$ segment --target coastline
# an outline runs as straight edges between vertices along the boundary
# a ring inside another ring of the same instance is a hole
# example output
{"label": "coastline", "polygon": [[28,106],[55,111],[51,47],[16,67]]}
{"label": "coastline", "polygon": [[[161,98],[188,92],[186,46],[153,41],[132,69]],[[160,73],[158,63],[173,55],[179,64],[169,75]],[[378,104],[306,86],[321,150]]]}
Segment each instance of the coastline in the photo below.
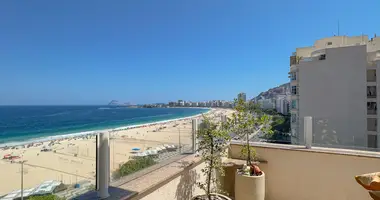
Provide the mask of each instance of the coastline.
{"label": "coastline", "polygon": [[[109,132],[126,130],[144,127],[145,126],[157,125],[166,123],[171,122],[184,120],[193,118],[198,117],[204,114],[207,114],[211,112],[216,109],[210,108],[187,107],[184,108],[194,109],[202,109],[207,110],[206,112],[189,116],[165,120],[160,120],[153,122],[147,122],[149,123],[143,122],[125,126],[118,126],[114,128],[110,128],[93,130],[83,131],[79,132],[67,133],[49,136],[45,136],[27,139],[22,141],[14,140],[7,141],[3,143],[0,142],[0,151],[2,148],[9,147],[14,147],[27,145],[31,144],[36,143],[46,142],[56,140],[60,140],[72,138],[74,139],[83,137],[92,136],[100,132]],[[182,108],[184,107],[171,107],[174,108]]]}
{"label": "coastline", "polygon": [[[63,138],[51,140],[49,137],[43,142],[38,142],[32,143],[25,141],[29,145],[22,145],[4,148],[0,148],[0,156],[4,159],[0,159],[0,177],[7,181],[7,184],[0,184],[0,196],[20,189],[20,163],[24,162],[23,167],[24,189],[34,188],[46,181],[58,181],[67,185],[72,185],[78,182],[84,189],[95,184],[96,166],[96,142],[94,134],[89,134],[80,136],[72,135],[60,136]],[[175,146],[176,150],[161,154],[158,159],[164,160],[180,152],[185,153],[191,149],[192,141],[192,119],[198,119],[202,118],[202,114],[196,114],[196,115],[142,124],[103,130],[110,132],[110,169],[111,173],[116,171],[124,163],[134,158],[137,153],[142,153],[154,149],[161,149],[166,145]],[[220,116],[225,115],[229,116],[234,112],[226,109],[211,109],[204,115],[215,120],[221,120]]]}

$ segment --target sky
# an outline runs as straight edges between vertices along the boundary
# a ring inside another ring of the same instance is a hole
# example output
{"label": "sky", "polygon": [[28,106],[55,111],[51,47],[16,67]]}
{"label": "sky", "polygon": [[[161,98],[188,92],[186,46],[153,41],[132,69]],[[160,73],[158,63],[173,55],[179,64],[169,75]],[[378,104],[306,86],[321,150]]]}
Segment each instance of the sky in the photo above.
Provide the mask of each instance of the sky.
{"label": "sky", "polygon": [[179,99],[198,101],[218,99],[223,100],[233,100],[239,92],[247,92],[247,97],[252,98],[261,92],[289,81],[288,76],[290,55],[297,47],[312,46],[315,40],[337,34],[338,22],[341,35],[355,35],[366,34],[372,37],[376,33],[380,34],[380,27],[378,23],[380,19],[380,1],[376,0],[348,1],[338,0],[303,1],[299,0],[268,0],[264,1],[242,0],[128,0],[113,1],[83,0],[79,1],[69,0],[62,1],[36,0],[34,1],[0,1],[0,105],[79,105],[106,104],[113,99],[133,103],[153,103],[175,101]]}

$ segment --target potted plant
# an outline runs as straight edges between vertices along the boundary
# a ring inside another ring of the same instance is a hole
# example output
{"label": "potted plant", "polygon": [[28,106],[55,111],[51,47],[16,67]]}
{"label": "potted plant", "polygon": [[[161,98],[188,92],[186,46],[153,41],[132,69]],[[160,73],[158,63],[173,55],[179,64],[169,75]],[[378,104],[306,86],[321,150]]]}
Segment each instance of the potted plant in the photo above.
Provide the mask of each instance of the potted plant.
{"label": "potted plant", "polygon": [[241,100],[235,100],[235,113],[233,113],[232,118],[228,120],[230,130],[238,136],[243,143],[243,147],[241,151],[243,157],[245,157],[246,163],[242,167],[238,169],[235,175],[235,200],[265,200],[265,173],[253,162],[256,156],[255,149],[249,145],[250,137],[256,132],[260,131],[268,134],[272,133],[269,123],[271,119],[269,116],[258,111],[259,107],[255,106],[252,102],[246,102],[240,99]]}
{"label": "potted plant", "polygon": [[225,151],[226,145],[230,138],[228,133],[222,121],[218,123],[212,121],[208,118],[203,115],[203,120],[197,135],[199,142],[198,150],[202,157],[204,161],[206,166],[201,171],[205,178],[204,182],[197,182],[197,186],[205,192],[205,194],[196,196],[191,199],[196,200],[231,200],[230,198],[224,195],[220,194],[221,192],[218,187],[219,181],[216,175],[216,171],[220,174],[224,173],[222,166],[222,157]]}
{"label": "potted plant", "polygon": [[299,64],[300,62],[303,58],[302,56],[296,56],[296,64]]}

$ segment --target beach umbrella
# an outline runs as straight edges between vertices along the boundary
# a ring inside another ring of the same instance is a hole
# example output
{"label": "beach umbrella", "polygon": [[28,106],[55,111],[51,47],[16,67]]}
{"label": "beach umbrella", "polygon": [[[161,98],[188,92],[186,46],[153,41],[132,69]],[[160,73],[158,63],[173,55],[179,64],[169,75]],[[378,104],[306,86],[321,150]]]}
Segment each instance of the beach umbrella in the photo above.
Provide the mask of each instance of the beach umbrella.
{"label": "beach umbrella", "polygon": [[141,149],[139,148],[132,148],[133,151],[139,151]]}

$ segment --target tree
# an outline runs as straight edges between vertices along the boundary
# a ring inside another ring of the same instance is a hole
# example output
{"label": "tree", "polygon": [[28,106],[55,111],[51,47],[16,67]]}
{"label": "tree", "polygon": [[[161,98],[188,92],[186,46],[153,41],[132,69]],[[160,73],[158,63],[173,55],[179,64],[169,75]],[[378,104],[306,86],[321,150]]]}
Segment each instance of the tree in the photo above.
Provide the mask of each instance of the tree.
{"label": "tree", "polygon": [[235,99],[235,106],[234,108],[236,112],[233,113],[232,118],[228,120],[228,125],[229,129],[239,136],[244,143],[244,147],[242,149],[242,155],[246,157],[246,162],[247,166],[252,166],[252,161],[255,156],[255,151],[249,144],[250,135],[257,131],[260,126],[262,131],[268,134],[272,133],[271,127],[270,127],[269,123],[271,120],[270,116],[264,114],[260,116],[256,116],[251,110],[252,106],[242,100]]}
{"label": "tree", "polygon": [[213,188],[218,189],[219,182],[216,177],[213,173],[217,170],[222,176],[224,173],[222,166],[222,157],[225,149],[227,146],[227,142],[231,139],[226,128],[225,130],[226,125],[221,122],[217,123],[212,121],[204,115],[203,120],[199,130],[197,136],[199,140],[199,146],[198,150],[201,154],[205,162],[206,167],[200,171],[203,173],[206,178],[205,182],[197,182],[198,187],[203,190],[204,190],[208,200],[211,200],[211,194],[213,190],[210,185],[217,186]]}
{"label": "tree", "polygon": [[262,114],[262,110],[260,106],[260,104],[256,103],[252,102],[254,101],[250,101],[246,103],[247,111],[251,113],[252,114]]}

